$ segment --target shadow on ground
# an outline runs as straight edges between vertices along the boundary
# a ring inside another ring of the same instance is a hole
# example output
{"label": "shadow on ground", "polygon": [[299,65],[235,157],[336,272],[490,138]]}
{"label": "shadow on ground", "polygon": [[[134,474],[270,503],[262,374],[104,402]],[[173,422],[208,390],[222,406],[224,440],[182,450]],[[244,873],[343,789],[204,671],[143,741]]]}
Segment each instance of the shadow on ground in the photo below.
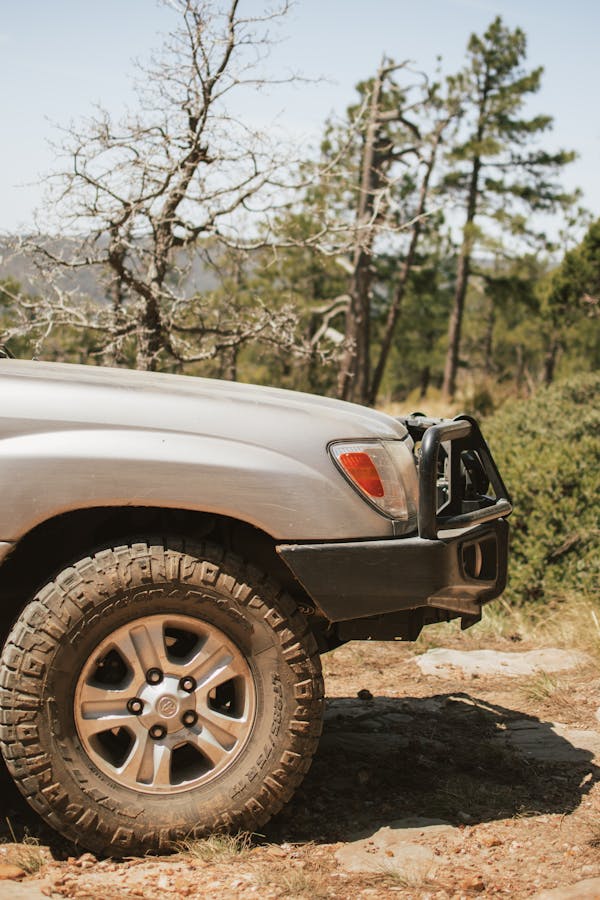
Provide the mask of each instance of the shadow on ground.
{"label": "shadow on ground", "polygon": [[[600,768],[593,763],[593,753],[575,745],[553,730],[552,724],[513,709],[494,705],[466,693],[421,698],[336,698],[329,701],[321,744],[306,779],[289,805],[261,831],[268,840],[335,842],[353,839],[358,833],[374,831],[399,819],[421,817],[444,820],[454,824],[473,824],[511,817],[548,813],[569,814],[600,778]],[[77,851],[40,820],[20,795],[0,759],[0,794],[1,798],[0,839],[22,839],[25,834],[35,836],[59,858]]]}
{"label": "shadow on ground", "polygon": [[322,740],[309,774],[293,800],[263,831],[270,840],[341,842],[404,818],[425,817],[444,820],[456,825],[473,824],[510,817],[552,813],[567,814],[575,810],[600,776],[592,751],[579,747],[554,731],[552,724],[514,709],[494,705],[466,693],[420,698],[376,698],[364,701],[352,697],[329,700]]}

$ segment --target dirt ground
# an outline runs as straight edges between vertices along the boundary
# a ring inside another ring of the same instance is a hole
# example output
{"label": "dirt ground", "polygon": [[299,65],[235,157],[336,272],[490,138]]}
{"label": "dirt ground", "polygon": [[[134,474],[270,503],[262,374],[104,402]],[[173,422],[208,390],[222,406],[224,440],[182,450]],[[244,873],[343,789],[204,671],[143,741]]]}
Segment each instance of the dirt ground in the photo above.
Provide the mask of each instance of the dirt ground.
{"label": "dirt ground", "polygon": [[[457,669],[436,676],[422,675],[413,658],[427,646],[375,643],[351,643],[324,657],[328,706],[322,742],[309,774],[293,801],[249,843],[243,839],[199,842],[170,857],[98,861],[58,840],[23,803],[3,771],[0,775],[4,814],[0,829],[0,860],[19,866],[27,873],[21,884],[33,896],[131,900],[175,897],[206,898],[398,898],[531,897],[547,889],[600,877],[600,753],[571,744],[574,733],[600,745],[600,676],[594,656],[574,669],[555,674],[467,676]],[[395,849],[385,851],[389,862],[372,872],[357,872],[336,858],[336,852],[349,843],[413,818],[443,821],[454,827],[417,833],[410,842],[428,848],[429,862],[412,870],[395,866]],[[478,646],[476,637],[442,632],[443,646],[469,649]],[[520,652],[532,646],[504,639],[496,641],[496,649]],[[0,900],[13,895],[0,881]]]}

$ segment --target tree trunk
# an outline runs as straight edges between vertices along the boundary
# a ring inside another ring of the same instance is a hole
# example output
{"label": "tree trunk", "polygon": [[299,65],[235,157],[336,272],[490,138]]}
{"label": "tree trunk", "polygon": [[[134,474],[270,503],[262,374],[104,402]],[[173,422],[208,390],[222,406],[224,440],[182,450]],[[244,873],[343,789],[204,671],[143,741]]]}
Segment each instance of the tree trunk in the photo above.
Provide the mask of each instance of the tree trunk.
{"label": "tree trunk", "polygon": [[137,336],[136,369],[148,371],[157,371],[157,357],[162,345],[161,335],[162,331],[159,304],[154,296],[145,298],[142,312],[140,316]]}
{"label": "tree trunk", "polygon": [[380,389],[392,344],[402,302],[413,263],[420,232],[420,221],[417,221],[414,226],[408,253],[402,266],[399,278],[387,316],[380,348],[379,356],[370,385],[368,400],[369,405],[375,405]]}
{"label": "tree trunk", "polygon": [[548,348],[544,359],[543,374],[543,384],[547,386],[553,382],[555,374],[555,370],[561,345],[556,336],[553,336]]}
{"label": "tree trunk", "polygon": [[496,319],[496,312],[493,298],[490,298],[490,305],[487,318],[486,329],[484,340],[484,371],[488,376],[493,374],[495,368],[493,360],[493,345],[494,331]]}
{"label": "tree trunk", "polygon": [[[470,274],[471,255],[474,242],[474,224],[479,198],[479,176],[482,163],[481,154],[477,152],[473,160],[467,198],[467,212],[458,264],[457,275],[453,305],[449,321],[448,338],[448,346],[445,364],[442,391],[443,398],[447,401],[453,400],[455,394],[465,300]],[[475,138],[476,145],[480,146],[485,134],[488,94],[490,89],[489,72],[487,72],[478,105],[478,123]]]}
{"label": "tree trunk", "polygon": [[372,260],[373,230],[370,226],[374,213],[375,192],[381,187],[381,175],[378,164],[378,143],[381,139],[379,116],[379,109],[385,69],[381,66],[376,75],[369,108],[369,114],[362,157],[358,207],[356,216],[357,242],[353,258],[353,271],[349,292],[350,298],[345,331],[346,350],[343,355],[338,381],[338,395],[341,399],[367,403],[369,399],[370,367],[370,298],[372,275]]}
{"label": "tree trunk", "polygon": [[429,387],[431,376],[431,370],[429,365],[425,365],[422,369],[420,375],[420,394],[419,392],[420,399],[424,399],[426,397],[427,391]]}
{"label": "tree trunk", "polygon": [[463,234],[463,240],[458,262],[457,275],[453,304],[449,322],[448,337],[448,346],[445,365],[442,392],[444,399],[448,401],[453,400],[456,389],[456,379],[459,361],[462,326],[466,293],[469,281],[471,257],[473,245],[473,224],[477,210],[478,190],[478,182],[481,160],[478,155],[474,160],[470,179],[466,219]]}
{"label": "tree trunk", "polygon": [[220,354],[219,359],[219,378],[233,382],[237,381],[237,371],[239,346],[232,346],[223,349]]}
{"label": "tree trunk", "polygon": [[394,337],[400,310],[413,264],[422,227],[422,218],[425,212],[430,178],[435,165],[437,151],[443,132],[449,120],[441,122],[435,132],[431,151],[426,167],[419,193],[419,199],[413,225],[411,238],[406,257],[402,266],[399,278],[388,313],[385,325],[378,359],[372,379],[369,395],[369,404],[374,406],[381,386]]}
{"label": "tree trunk", "polygon": [[361,250],[355,254],[354,270],[349,292],[350,300],[346,322],[346,350],[343,356],[338,389],[338,393],[341,399],[362,403],[368,403],[370,364],[370,295],[371,279],[370,256]]}
{"label": "tree trunk", "polygon": [[515,348],[516,359],[515,380],[515,385],[518,397],[519,395],[520,397],[524,378],[525,368],[524,348],[522,344],[517,344]]}

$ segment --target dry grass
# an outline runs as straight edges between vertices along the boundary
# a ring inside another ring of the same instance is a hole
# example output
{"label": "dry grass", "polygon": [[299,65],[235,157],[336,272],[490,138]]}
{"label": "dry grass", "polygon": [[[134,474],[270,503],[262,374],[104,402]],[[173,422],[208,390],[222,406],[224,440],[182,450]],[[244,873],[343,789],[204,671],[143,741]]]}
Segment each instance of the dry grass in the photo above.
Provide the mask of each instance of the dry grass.
{"label": "dry grass", "polygon": [[191,858],[205,863],[216,864],[229,862],[247,857],[252,848],[254,834],[244,831],[233,834],[216,832],[204,838],[194,839],[187,839],[177,844],[176,850],[181,853]]}
{"label": "dry grass", "polygon": [[550,704],[557,706],[569,705],[571,701],[570,695],[566,687],[557,675],[540,670],[522,683],[521,690],[525,697],[537,703]]}
{"label": "dry grass", "polygon": [[580,820],[583,826],[585,837],[585,842],[587,846],[595,850],[600,850],[600,818],[585,813]]}
{"label": "dry grass", "polygon": [[520,607],[512,606],[502,598],[485,607],[482,621],[466,634],[481,645],[494,640],[531,644],[537,647],[551,646],[560,648],[583,650],[600,659],[600,602],[594,599],[569,596],[555,602]]}
{"label": "dry grass", "polygon": [[269,862],[253,867],[252,880],[257,889],[275,889],[282,897],[293,898],[314,898],[320,900],[330,896],[330,892],[326,883],[319,877],[310,872],[306,872],[304,868],[294,866],[289,863],[278,863],[274,864]]}
{"label": "dry grass", "polygon": [[429,417],[440,418],[451,418],[464,410],[465,401],[462,397],[453,402],[444,400],[439,389],[430,388],[425,397],[420,397],[420,390],[415,390],[409,394],[403,402],[388,402],[384,401],[377,406],[379,410],[394,417],[410,415],[416,411],[423,413]]}
{"label": "dry grass", "polygon": [[315,853],[315,844],[308,842],[298,851],[285,858],[258,859],[251,864],[252,881],[261,890],[275,890],[278,896],[289,898],[311,898],[311,900],[323,900],[332,896],[329,884],[330,867],[324,864],[323,859]]}
{"label": "dry grass", "polygon": [[[461,631],[460,620],[426,626],[416,641],[409,645],[415,653],[423,653],[432,648],[461,646],[465,649],[499,648],[519,650],[548,647],[585,651],[600,662],[600,600],[570,596],[558,601],[527,606],[512,606],[502,596],[484,607],[482,620],[465,632]],[[356,664],[360,665],[368,650],[361,650],[357,644],[358,649],[353,650]]]}
{"label": "dry grass", "polygon": [[33,875],[39,872],[48,860],[47,855],[43,848],[39,846],[39,842],[34,838],[25,838],[21,844],[19,849],[12,854],[13,861],[29,875]]}
{"label": "dry grass", "polygon": [[6,817],[7,826],[15,846],[11,851],[9,859],[10,863],[19,867],[29,875],[36,875],[48,861],[48,850],[40,845],[38,839],[30,835],[26,832],[22,840],[18,840],[15,833],[10,819]]}
{"label": "dry grass", "polygon": [[[252,845],[255,835],[249,832],[230,834],[217,832],[201,839],[191,839],[181,842],[176,849],[183,855],[208,865],[219,866],[235,863],[240,877],[269,896],[317,900],[323,900],[332,895],[327,885],[328,873],[321,860],[313,857],[314,844],[308,843],[302,845],[301,851],[284,851],[279,847],[273,847],[277,852],[277,856],[269,854],[269,847]],[[282,853],[282,858],[276,858]]]}

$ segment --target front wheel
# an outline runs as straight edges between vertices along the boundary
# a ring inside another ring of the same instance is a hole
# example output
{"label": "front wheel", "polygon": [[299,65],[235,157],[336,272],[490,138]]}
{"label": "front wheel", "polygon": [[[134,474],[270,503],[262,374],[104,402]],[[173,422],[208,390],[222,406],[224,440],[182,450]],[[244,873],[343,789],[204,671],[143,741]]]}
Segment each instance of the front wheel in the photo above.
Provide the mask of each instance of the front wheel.
{"label": "front wheel", "polygon": [[186,549],[136,544],[100,552],[65,570],[27,605],[6,641],[0,664],[0,743],[9,771],[30,804],[58,831],[91,850],[117,855],[169,849],[179,840],[216,829],[255,829],[277,812],[292,795],[310,764],[321,729],[323,687],[316,643],[292,601],[265,576],[215,547]]}

